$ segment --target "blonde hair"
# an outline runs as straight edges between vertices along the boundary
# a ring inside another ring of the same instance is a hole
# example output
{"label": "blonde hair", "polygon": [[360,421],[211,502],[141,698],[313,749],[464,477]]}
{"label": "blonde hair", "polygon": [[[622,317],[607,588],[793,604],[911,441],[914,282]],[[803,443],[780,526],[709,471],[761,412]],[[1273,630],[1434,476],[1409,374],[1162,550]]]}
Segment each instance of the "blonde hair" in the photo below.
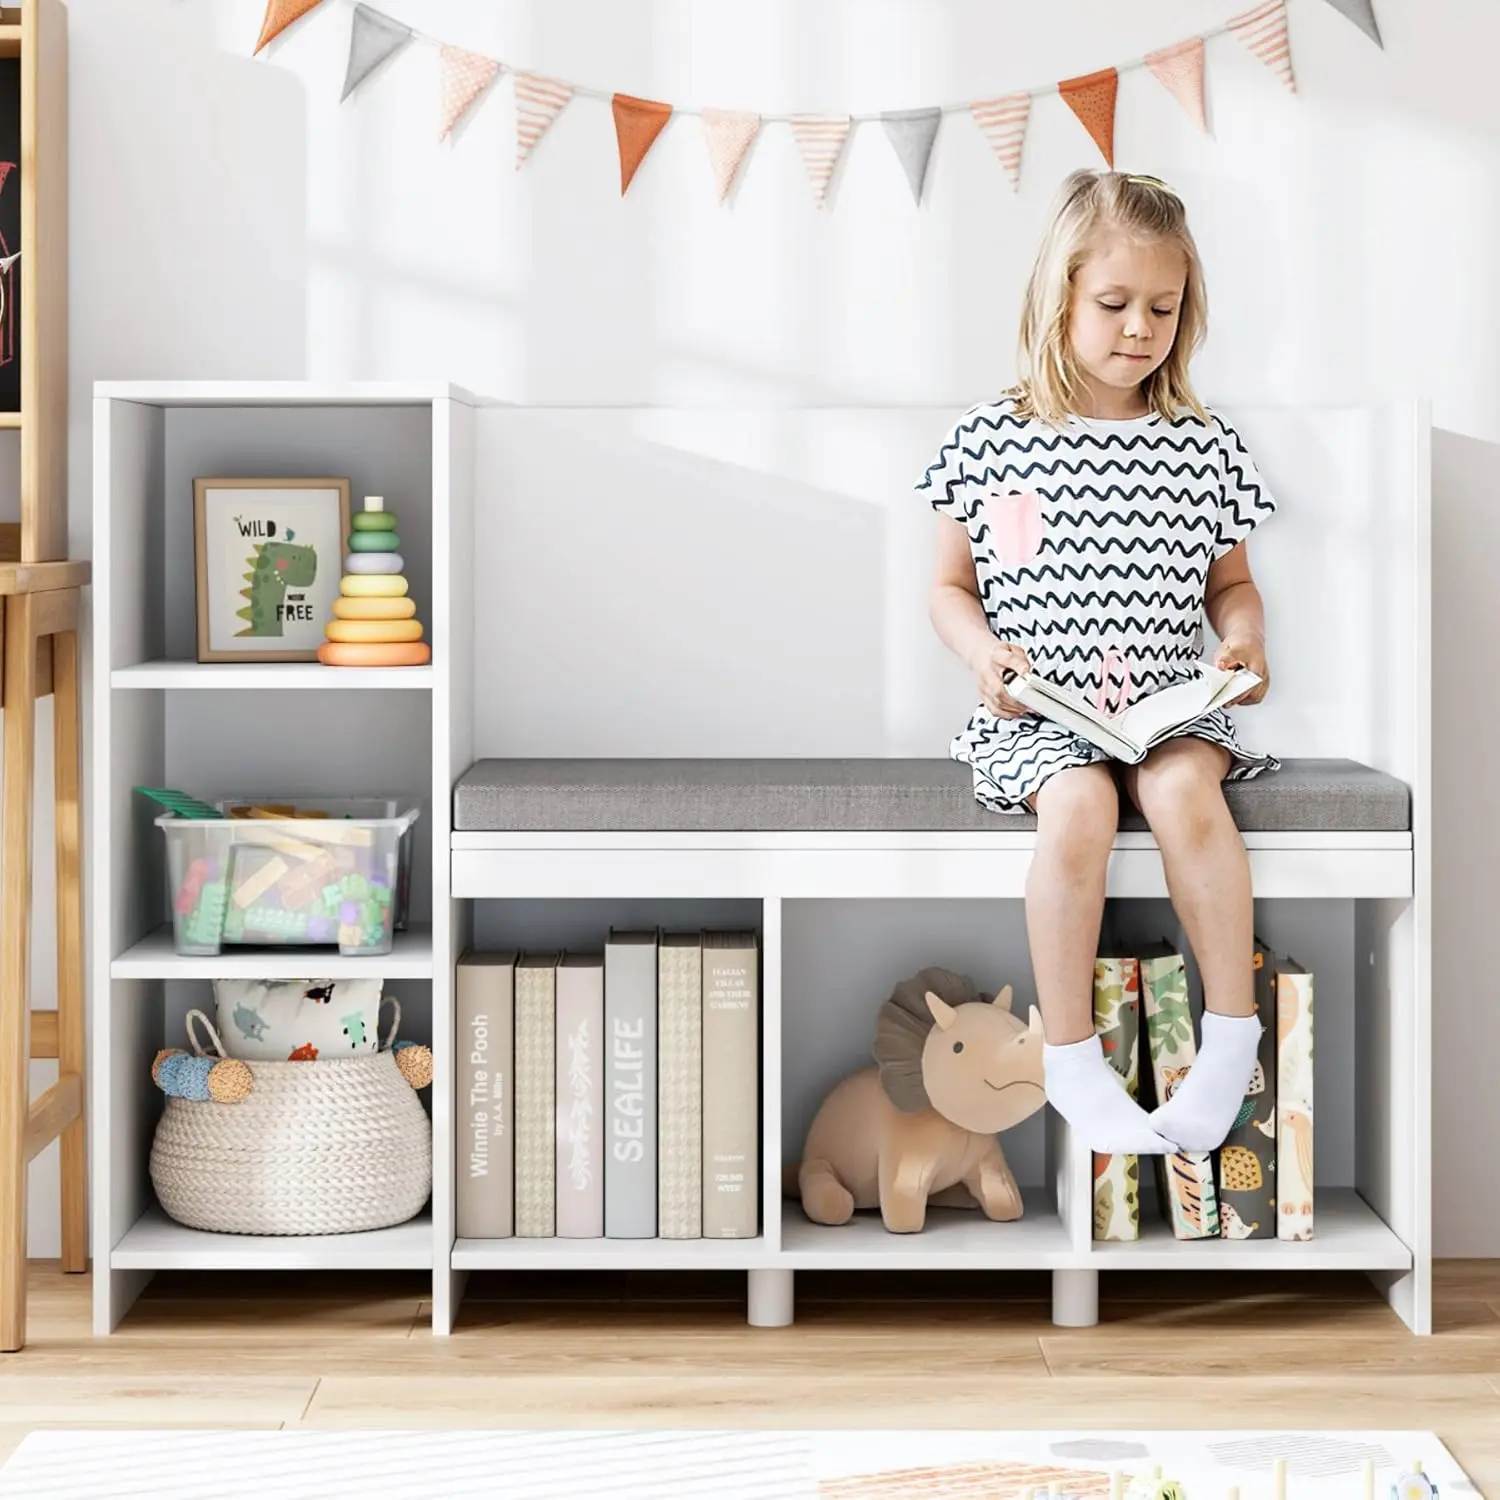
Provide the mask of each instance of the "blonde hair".
{"label": "blonde hair", "polygon": [[1086,387],[1068,333],[1075,274],[1105,235],[1114,234],[1140,241],[1173,245],[1184,255],[1187,271],[1174,344],[1165,361],[1141,384],[1149,409],[1171,421],[1186,408],[1206,423],[1208,416],[1192,387],[1188,367],[1207,330],[1207,302],[1202,266],[1181,199],[1158,179],[1115,172],[1077,170],[1065,180],[1040,243],[1025,294],[1018,341],[1016,407],[1018,416],[1035,417],[1055,427],[1077,412]]}

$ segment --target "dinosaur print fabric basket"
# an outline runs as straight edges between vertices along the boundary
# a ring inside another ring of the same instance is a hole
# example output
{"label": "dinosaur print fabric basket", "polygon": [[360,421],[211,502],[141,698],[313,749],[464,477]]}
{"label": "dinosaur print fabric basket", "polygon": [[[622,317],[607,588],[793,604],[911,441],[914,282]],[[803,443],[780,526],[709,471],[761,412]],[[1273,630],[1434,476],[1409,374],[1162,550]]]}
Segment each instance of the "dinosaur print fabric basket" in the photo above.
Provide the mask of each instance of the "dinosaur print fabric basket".
{"label": "dinosaur print fabric basket", "polygon": [[193,956],[217,956],[226,945],[336,947],[344,956],[388,954],[396,931],[405,928],[411,865],[411,829],[419,814],[396,799],[328,800],[281,805],[242,799],[215,803],[224,817],[184,817],[172,812],[155,818],[167,841],[169,895],[176,953]]}
{"label": "dinosaur print fabric basket", "polygon": [[[432,1181],[431,1124],[416,1090],[430,1079],[430,1050],[395,1045],[400,1005],[386,997],[395,1014],[379,1051],[316,1061],[221,1060],[229,1057],[207,1015],[194,1009],[186,1019],[192,1055],[176,1054],[173,1062],[238,1071],[232,1096],[210,1085],[193,1098],[169,1090],[159,1075],[166,1096],[150,1154],[150,1177],[163,1210],[175,1221],[200,1230],[255,1235],[318,1235],[374,1230],[405,1222],[421,1211],[430,1196]],[[397,1060],[422,1053],[425,1073]]]}

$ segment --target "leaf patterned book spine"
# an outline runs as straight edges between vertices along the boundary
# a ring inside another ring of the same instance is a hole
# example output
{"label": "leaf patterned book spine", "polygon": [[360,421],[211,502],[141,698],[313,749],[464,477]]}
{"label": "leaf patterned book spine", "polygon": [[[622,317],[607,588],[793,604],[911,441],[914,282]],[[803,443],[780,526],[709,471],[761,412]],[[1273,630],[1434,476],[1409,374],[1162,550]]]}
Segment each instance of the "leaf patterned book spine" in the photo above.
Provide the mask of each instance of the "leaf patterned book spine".
{"label": "leaf patterned book spine", "polygon": [[[1106,1058],[1132,1098],[1137,1098],[1139,1081],[1139,963],[1134,957],[1100,957],[1095,964],[1093,997],[1095,1026]],[[1133,1154],[1093,1153],[1093,1238],[1097,1241],[1132,1241],[1139,1238],[1139,1158]]]}
{"label": "leaf patterned book spine", "polygon": [[1302,1242],[1314,1238],[1314,1126],[1313,1103],[1314,1055],[1314,976],[1287,960],[1278,962],[1276,979],[1278,1056],[1277,1105],[1277,1157],[1278,1239]]}
{"label": "leaf patterned book spine", "polygon": [[1221,1237],[1237,1239],[1273,1239],[1277,1237],[1276,1184],[1277,1094],[1277,1037],[1273,954],[1264,943],[1257,939],[1252,960],[1254,975],[1254,1004],[1261,1027],[1255,1070],[1234,1125],[1216,1154]]}
{"label": "leaf patterned book spine", "polygon": [[[1187,1074],[1197,1053],[1184,962],[1180,953],[1161,953],[1141,958],[1141,994],[1148,1048],[1157,1100],[1166,1101]],[[1177,1239],[1218,1238],[1219,1216],[1211,1152],[1180,1152],[1155,1158],[1161,1205]]]}
{"label": "leaf patterned book spine", "polygon": [[527,955],[517,964],[515,984],[515,1236],[551,1239],[555,1234],[555,1019],[556,971],[559,955]]}
{"label": "leaf patterned book spine", "polygon": [[659,1095],[658,1162],[658,1235],[669,1240],[702,1238],[702,953],[700,935],[667,933],[659,949],[658,1084]]}

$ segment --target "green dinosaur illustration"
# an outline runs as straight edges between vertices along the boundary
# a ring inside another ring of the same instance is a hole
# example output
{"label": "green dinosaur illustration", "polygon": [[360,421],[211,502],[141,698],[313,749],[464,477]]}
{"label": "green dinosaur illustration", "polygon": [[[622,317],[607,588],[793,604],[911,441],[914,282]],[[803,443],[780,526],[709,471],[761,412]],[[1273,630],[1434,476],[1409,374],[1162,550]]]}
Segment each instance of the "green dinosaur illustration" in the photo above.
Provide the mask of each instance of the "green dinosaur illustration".
{"label": "green dinosaur illustration", "polygon": [[240,591],[249,603],[235,614],[248,622],[246,627],[236,633],[240,637],[279,637],[284,634],[281,608],[288,587],[304,588],[310,586],[317,576],[317,556],[314,547],[287,542],[273,541],[258,545],[249,561],[251,570],[244,574],[248,587]]}

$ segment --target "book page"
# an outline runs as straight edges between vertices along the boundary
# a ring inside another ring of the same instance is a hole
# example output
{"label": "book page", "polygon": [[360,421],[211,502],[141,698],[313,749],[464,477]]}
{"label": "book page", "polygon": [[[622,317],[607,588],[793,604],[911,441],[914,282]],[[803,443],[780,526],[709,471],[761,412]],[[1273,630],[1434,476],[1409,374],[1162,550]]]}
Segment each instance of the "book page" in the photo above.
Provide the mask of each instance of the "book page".
{"label": "book page", "polygon": [[1092,707],[1074,693],[1046,679],[1034,677],[1016,677],[1009,686],[1010,695],[1030,709],[1086,738],[1116,758],[1133,763],[1142,757],[1143,747],[1133,744],[1130,738],[1121,734],[1115,724],[1100,717]]}
{"label": "book page", "polygon": [[1223,702],[1227,702],[1259,682],[1258,676],[1247,671],[1227,672],[1205,666],[1200,676],[1164,689],[1135,704],[1121,716],[1120,727],[1129,738],[1145,747],[1151,746],[1167,732],[1192,722]]}

